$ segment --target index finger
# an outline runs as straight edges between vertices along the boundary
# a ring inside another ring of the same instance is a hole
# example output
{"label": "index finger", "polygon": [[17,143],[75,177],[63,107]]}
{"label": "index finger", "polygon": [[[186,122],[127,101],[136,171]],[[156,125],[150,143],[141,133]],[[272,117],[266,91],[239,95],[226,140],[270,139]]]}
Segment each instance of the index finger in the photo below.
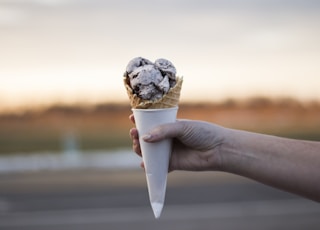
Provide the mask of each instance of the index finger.
{"label": "index finger", "polygon": [[130,113],[129,118],[131,121],[131,122],[135,124],[135,121],[134,116],[135,115],[131,114]]}

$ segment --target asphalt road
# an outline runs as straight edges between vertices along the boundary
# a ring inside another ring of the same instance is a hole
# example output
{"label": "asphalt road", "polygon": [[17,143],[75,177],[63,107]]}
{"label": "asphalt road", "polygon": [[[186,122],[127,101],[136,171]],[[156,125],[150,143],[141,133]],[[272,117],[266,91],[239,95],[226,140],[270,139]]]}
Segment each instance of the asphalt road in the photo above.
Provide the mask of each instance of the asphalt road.
{"label": "asphalt road", "polygon": [[114,229],[152,229],[156,230],[171,229],[179,230],[186,229],[221,229],[225,230],[234,229],[240,230],[261,229],[282,229],[299,230],[304,228],[309,230],[320,229],[320,205],[316,203],[257,183],[243,178],[224,174],[203,174],[177,173],[169,176],[165,207],[160,218],[156,220],[153,215],[149,202],[144,176],[140,171],[120,172],[95,171],[91,172],[36,173],[28,174],[0,175],[0,230],[56,230],[87,229],[91,230]]}

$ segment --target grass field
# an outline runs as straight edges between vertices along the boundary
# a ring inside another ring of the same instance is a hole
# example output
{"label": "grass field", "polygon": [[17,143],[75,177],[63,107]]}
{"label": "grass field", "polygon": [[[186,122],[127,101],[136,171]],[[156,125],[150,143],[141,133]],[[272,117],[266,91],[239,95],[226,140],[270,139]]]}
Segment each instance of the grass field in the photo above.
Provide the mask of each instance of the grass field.
{"label": "grass field", "polygon": [[[0,154],[9,153],[22,153],[48,151],[62,151],[65,137],[71,134],[77,139],[82,150],[130,148],[131,142],[128,133],[129,129],[133,126],[128,118],[131,111],[129,106],[117,104],[103,104],[90,107],[72,106],[54,106],[42,110],[28,111],[18,114],[4,114],[0,115]],[[297,101],[288,99],[281,99],[273,101],[265,98],[253,98],[242,102],[230,100],[217,104],[207,104],[203,103],[193,104],[182,104],[179,109],[178,118],[197,119],[216,123],[228,127],[294,138],[298,138],[310,140],[320,140],[320,104],[316,102],[311,102],[303,104]]]}

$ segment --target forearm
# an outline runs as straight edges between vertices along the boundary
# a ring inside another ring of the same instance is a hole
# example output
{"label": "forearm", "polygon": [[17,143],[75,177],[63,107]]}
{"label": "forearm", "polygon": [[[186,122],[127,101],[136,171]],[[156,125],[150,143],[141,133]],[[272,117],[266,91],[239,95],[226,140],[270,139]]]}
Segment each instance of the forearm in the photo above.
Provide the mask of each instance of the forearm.
{"label": "forearm", "polygon": [[229,130],[228,141],[223,145],[222,154],[223,170],[250,178],[277,188],[281,189],[307,197],[314,200],[320,201],[320,142],[312,142],[295,140],[266,135],[234,130]]}

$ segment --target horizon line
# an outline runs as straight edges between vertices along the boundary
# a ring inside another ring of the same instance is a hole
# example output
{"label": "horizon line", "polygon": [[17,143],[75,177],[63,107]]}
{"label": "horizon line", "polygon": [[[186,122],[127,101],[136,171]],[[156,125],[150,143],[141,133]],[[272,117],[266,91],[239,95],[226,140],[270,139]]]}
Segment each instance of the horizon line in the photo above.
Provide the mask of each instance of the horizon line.
{"label": "horizon line", "polygon": [[[188,100],[184,100],[180,101],[179,105],[205,105],[205,104],[214,106],[223,105],[245,105],[251,103],[259,103],[267,105],[273,104],[273,105],[281,103],[289,102],[301,105],[320,105],[320,99],[316,98],[306,99],[300,99],[296,97],[288,96],[271,96],[257,95],[255,96],[250,96],[237,98],[235,97],[227,97],[223,99],[213,100],[202,99]],[[21,114],[32,112],[37,112],[46,111],[55,108],[74,108],[89,109],[96,108],[100,106],[121,106],[130,107],[130,101],[128,100],[111,101],[105,100],[106,101],[94,102],[67,102],[55,101],[40,105],[26,105],[17,106],[13,108],[0,108],[0,115]]]}

